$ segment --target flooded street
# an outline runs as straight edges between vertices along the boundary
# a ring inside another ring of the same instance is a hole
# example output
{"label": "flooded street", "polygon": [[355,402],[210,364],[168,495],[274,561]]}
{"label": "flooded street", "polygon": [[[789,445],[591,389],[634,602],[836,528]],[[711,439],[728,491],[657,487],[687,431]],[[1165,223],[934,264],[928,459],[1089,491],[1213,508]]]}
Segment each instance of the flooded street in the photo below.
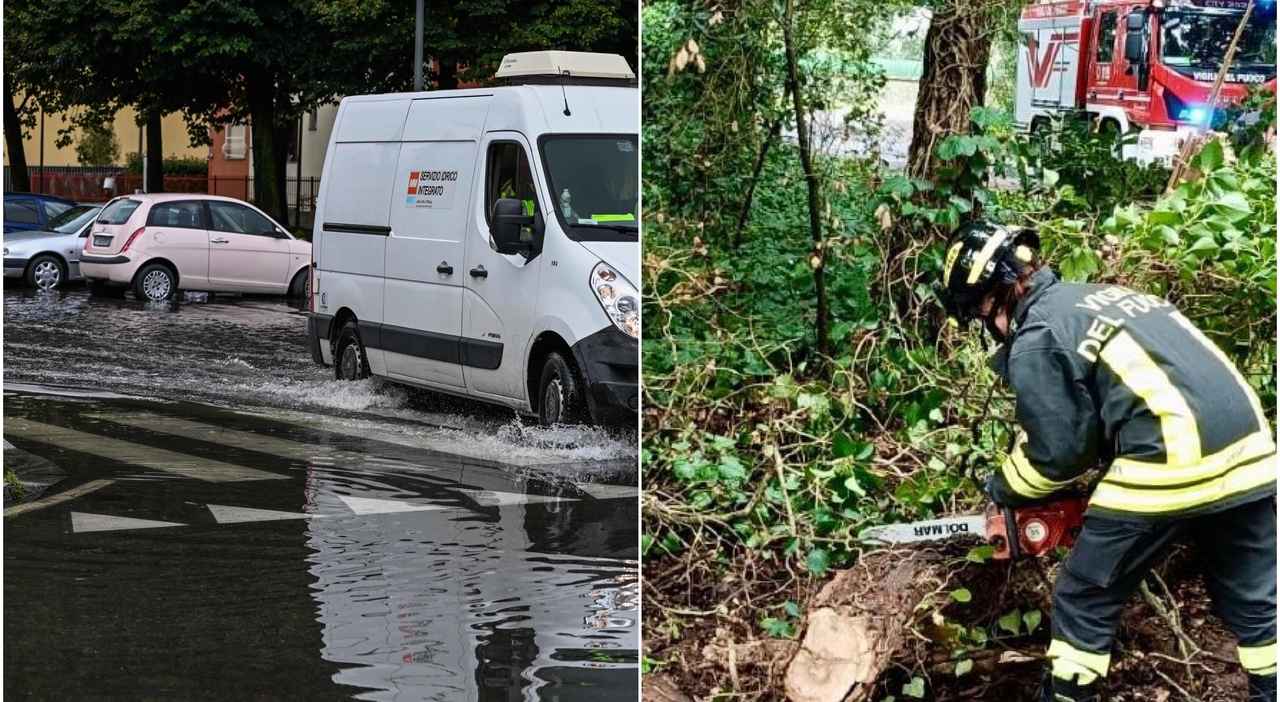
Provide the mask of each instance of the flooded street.
{"label": "flooded street", "polygon": [[635,697],[638,689],[638,513],[635,434],[587,427],[544,429],[519,421],[512,412],[375,381],[340,383],[309,359],[305,312],[279,298],[194,296],[169,304],[90,298],[82,287],[55,294],[5,285],[3,357],[5,462],[44,463],[61,477],[40,499],[6,509],[4,523],[4,695],[13,699],[422,700],[592,700]]}

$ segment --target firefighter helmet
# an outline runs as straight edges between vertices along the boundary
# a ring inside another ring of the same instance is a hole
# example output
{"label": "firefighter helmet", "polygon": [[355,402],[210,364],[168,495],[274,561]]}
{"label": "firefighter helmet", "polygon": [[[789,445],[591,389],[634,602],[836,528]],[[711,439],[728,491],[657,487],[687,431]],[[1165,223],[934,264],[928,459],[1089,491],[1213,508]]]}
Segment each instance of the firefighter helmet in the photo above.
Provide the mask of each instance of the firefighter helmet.
{"label": "firefighter helmet", "polygon": [[946,248],[941,295],[947,314],[962,323],[967,323],[977,317],[975,310],[998,286],[1011,284],[1017,281],[1022,268],[1035,262],[1039,255],[1040,243],[1038,235],[1030,229],[1015,229],[993,222],[981,220],[963,225],[953,233]]}

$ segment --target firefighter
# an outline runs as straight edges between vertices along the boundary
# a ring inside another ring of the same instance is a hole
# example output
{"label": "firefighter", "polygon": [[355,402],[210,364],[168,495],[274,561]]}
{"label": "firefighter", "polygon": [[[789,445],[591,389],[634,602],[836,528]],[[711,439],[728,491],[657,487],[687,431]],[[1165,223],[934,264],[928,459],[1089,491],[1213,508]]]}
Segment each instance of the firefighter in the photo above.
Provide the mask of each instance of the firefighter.
{"label": "firefighter", "polygon": [[995,504],[1014,507],[1051,499],[1093,468],[1100,474],[1080,536],[1053,586],[1052,640],[1039,699],[1047,702],[1098,701],[1122,609],[1150,569],[1180,535],[1195,540],[1216,612],[1237,637],[1239,660],[1248,674],[1250,702],[1276,701],[1276,460],[1272,431],[1255,392],[1219,348],[1165,300],[1118,286],[1063,284],[1041,260],[1037,234],[980,220],[957,229],[946,248],[941,295],[948,314],[963,324],[977,319],[1000,345],[991,365],[1013,389],[1020,432],[1006,460],[986,485]]}

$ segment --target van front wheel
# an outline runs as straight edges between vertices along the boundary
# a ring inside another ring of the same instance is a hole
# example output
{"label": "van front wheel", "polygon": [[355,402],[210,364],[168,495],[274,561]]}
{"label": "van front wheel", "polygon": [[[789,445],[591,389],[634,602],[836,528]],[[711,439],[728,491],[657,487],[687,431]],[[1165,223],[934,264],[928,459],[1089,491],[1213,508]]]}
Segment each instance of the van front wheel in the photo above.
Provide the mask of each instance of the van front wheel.
{"label": "van front wheel", "polygon": [[546,359],[541,376],[539,399],[539,420],[541,425],[566,424],[582,423],[587,417],[582,384],[573,366],[558,352],[553,352]]}
{"label": "van front wheel", "polygon": [[335,347],[334,360],[335,374],[337,379],[351,381],[368,378],[370,374],[366,353],[360,335],[357,321],[351,320],[344,325],[339,333]]}

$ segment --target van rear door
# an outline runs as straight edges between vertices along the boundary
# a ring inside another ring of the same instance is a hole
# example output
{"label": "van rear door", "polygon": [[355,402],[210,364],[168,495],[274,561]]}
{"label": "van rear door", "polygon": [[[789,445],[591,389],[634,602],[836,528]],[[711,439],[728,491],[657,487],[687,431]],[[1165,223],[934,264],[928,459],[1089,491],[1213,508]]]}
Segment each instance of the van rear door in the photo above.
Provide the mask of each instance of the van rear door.
{"label": "van rear door", "polygon": [[469,275],[464,258],[466,217],[472,197],[477,151],[491,96],[479,96],[414,99],[404,129],[396,173],[396,190],[391,202],[391,233],[387,239],[386,280],[381,337],[388,375],[458,388],[464,387],[461,351],[463,283]]}

